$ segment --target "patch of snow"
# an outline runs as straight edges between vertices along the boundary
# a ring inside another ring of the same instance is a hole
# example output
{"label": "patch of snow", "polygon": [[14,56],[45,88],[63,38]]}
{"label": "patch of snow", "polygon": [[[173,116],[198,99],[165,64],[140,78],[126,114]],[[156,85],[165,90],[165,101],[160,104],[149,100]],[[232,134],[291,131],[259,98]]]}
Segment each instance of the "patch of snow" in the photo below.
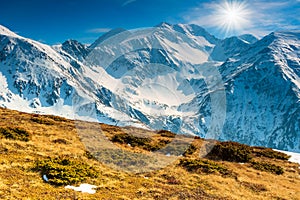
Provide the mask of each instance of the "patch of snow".
{"label": "patch of snow", "polygon": [[291,162],[292,162],[300,164],[300,153],[285,151],[281,150],[273,149],[275,151],[281,152],[286,154],[292,157],[289,158],[290,163]]}
{"label": "patch of snow", "polygon": [[[169,41],[170,40],[163,39],[164,44],[162,44],[163,47],[169,51],[169,53],[173,55],[176,59],[194,64],[200,64],[205,62],[208,61],[208,55],[207,53],[203,51],[199,51],[199,49],[194,48],[189,45],[185,43],[177,43]],[[176,49],[176,51],[172,50],[175,49]]]}
{"label": "patch of snow", "polygon": [[76,191],[79,191],[84,193],[95,194],[96,192],[95,188],[97,188],[97,186],[89,184],[83,183],[85,184],[80,184],[80,186],[79,187],[67,185],[67,186],[64,187],[67,189],[72,189]]}

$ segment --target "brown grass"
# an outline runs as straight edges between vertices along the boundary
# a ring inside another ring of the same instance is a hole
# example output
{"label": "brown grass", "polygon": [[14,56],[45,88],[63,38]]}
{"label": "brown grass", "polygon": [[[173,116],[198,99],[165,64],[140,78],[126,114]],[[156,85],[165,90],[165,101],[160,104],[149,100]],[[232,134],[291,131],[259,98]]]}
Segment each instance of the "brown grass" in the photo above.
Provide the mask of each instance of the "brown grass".
{"label": "brown grass", "polygon": [[[277,158],[268,150],[253,155],[253,162],[265,162],[279,166],[284,169],[284,173],[280,175],[258,170],[251,167],[251,163],[242,164],[228,161],[212,161],[219,166],[223,166],[236,176],[224,176],[220,173],[202,173],[197,170],[187,170],[179,165],[179,159],[162,169],[134,174],[111,168],[95,159],[97,153],[110,147],[107,142],[118,134],[129,134],[139,137],[151,137],[150,145],[159,145],[163,141],[171,142],[176,139],[168,132],[155,132],[129,127],[122,128],[103,124],[80,122],[76,122],[59,117],[34,115],[0,108],[0,127],[17,127],[30,133],[29,142],[3,138],[0,139],[0,199],[124,199],[226,199],[300,199],[300,176],[299,165]],[[66,156],[78,160],[92,167],[97,171],[98,177],[89,177],[84,181],[98,186],[96,194],[92,195],[73,191],[60,186],[54,186],[42,180],[40,172],[32,170],[38,160],[44,160],[48,157]],[[205,142],[197,137],[193,142],[193,147],[189,148],[189,153],[182,157],[187,160],[202,160],[199,156],[201,147]],[[115,143],[114,148],[133,153],[137,153],[143,156],[152,155],[149,151],[142,146],[130,146],[124,143]],[[187,140],[184,136],[178,140]],[[162,160],[158,158],[157,163]]]}

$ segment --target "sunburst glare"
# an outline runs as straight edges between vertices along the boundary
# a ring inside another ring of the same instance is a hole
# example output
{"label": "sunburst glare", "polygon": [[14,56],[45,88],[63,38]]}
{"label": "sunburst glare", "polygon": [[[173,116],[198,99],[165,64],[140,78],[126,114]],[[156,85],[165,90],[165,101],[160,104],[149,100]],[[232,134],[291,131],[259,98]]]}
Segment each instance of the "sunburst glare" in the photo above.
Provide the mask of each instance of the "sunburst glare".
{"label": "sunburst glare", "polygon": [[250,21],[251,14],[251,10],[250,10],[245,2],[233,1],[225,1],[216,6],[214,12],[215,19],[214,20],[216,25],[222,29],[225,33],[225,35],[229,35],[234,34],[239,32],[245,28],[250,26],[251,24],[251,19]]}

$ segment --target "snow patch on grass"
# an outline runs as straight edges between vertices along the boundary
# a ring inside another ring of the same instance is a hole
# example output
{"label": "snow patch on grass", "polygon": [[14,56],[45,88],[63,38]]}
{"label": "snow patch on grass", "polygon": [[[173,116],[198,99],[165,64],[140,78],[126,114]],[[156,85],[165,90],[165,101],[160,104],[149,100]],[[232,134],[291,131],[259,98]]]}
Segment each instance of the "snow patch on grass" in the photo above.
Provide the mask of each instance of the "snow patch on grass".
{"label": "snow patch on grass", "polygon": [[300,153],[290,152],[281,150],[273,149],[275,151],[281,152],[291,156],[289,159],[290,162],[294,162],[300,164]]}
{"label": "snow patch on grass", "polygon": [[76,191],[79,191],[84,193],[95,194],[96,192],[95,188],[97,188],[97,186],[89,184],[83,183],[85,184],[80,184],[80,186],[79,187],[67,185],[67,186],[64,187],[67,189],[72,189]]}

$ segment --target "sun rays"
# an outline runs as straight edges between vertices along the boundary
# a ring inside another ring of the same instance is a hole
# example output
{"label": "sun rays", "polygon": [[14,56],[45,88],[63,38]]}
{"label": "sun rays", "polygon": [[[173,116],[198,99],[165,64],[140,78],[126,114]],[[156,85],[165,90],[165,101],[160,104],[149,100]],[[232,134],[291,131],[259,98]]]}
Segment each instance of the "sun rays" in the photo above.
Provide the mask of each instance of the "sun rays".
{"label": "sun rays", "polygon": [[251,23],[250,19],[251,11],[245,2],[233,1],[225,1],[215,6],[214,11],[214,20],[217,26],[223,30],[227,36],[241,30],[246,27],[250,25]]}

